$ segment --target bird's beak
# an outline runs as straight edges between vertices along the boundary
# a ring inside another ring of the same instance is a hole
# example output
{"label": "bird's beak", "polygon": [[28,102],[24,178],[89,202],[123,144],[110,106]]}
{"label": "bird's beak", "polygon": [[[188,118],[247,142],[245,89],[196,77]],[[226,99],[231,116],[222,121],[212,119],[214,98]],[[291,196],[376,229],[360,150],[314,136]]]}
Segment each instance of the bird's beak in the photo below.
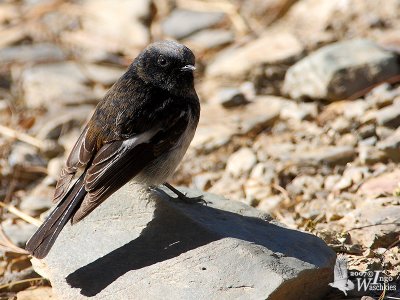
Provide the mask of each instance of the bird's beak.
{"label": "bird's beak", "polygon": [[182,71],[186,71],[184,72],[188,71],[192,72],[196,70],[196,67],[192,65],[187,65],[185,66],[180,69]]}

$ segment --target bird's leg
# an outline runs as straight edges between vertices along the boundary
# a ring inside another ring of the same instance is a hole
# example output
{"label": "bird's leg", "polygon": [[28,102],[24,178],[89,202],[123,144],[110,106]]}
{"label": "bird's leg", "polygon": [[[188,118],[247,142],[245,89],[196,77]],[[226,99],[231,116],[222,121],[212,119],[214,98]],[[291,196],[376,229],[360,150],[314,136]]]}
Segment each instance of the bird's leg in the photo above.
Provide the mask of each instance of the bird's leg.
{"label": "bird's leg", "polygon": [[175,188],[170,184],[166,182],[163,185],[166,187],[178,196],[177,198],[172,198],[177,200],[179,200],[178,199],[186,203],[192,204],[201,202],[202,203],[207,205],[207,202],[204,200],[202,195],[195,197],[189,197],[184,194]]}

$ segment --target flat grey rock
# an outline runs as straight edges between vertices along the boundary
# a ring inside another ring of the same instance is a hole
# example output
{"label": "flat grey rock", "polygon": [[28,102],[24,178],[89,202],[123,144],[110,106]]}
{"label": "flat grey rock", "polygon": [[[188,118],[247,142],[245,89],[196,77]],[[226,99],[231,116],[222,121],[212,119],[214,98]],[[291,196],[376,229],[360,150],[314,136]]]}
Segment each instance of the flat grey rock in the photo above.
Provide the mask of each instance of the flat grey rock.
{"label": "flat grey rock", "polygon": [[[333,276],[333,266],[336,255],[321,239],[310,234],[286,228],[274,221],[267,215],[242,203],[228,200],[211,194],[203,194],[209,205],[176,203],[172,201],[164,191],[152,192],[139,189],[134,185],[128,184],[114,194],[83,221],[73,226],[66,226],[47,257],[41,261],[33,259],[35,270],[50,280],[57,299],[252,299],[321,299],[328,289]],[[199,195],[199,192],[187,190],[190,196]]]}
{"label": "flat grey rock", "polygon": [[192,34],[201,30],[209,28],[221,22],[225,15],[221,12],[204,12],[181,9],[175,9],[162,24],[162,28],[165,34],[177,39],[181,39],[187,37]]}
{"label": "flat grey rock", "polygon": [[283,89],[286,94],[295,99],[304,98],[336,100],[345,99],[358,93],[374,85],[399,74],[400,70],[396,54],[392,53],[381,48],[373,42],[366,40],[350,40],[332,44],[321,48],[299,61],[288,70],[285,77]]}

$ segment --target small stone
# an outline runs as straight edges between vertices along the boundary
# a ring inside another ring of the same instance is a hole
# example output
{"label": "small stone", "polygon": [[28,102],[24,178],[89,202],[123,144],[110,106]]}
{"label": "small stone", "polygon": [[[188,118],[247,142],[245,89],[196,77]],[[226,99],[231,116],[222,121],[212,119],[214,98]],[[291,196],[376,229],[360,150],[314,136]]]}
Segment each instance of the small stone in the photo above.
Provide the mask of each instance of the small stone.
{"label": "small stone", "polygon": [[38,154],[38,149],[32,146],[22,143],[14,143],[11,154],[8,157],[8,161],[9,165],[13,167],[18,166],[40,166],[44,167],[46,165],[46,161]]}
{"label": "small stone", "polygon": [[361,139],[366,139],[372,137],[376,134],[375,125],[371,124],[361,126],[358,130],[358,135],[359,135]]}
{"label": "small stone", "polygon": [[48,176],[52,177],[54,179],[58,180],[60,173],[62,169],[65,165],[65,159],[62,157],[57,157],[59,158],[54,158],[50,160],[49,160],[47,168],[48,172]]}
{"label": "small stone", "polygon": [[225,17],[224,13],[218,12],[204,12],[188,10],[180,9],[174,10],[162,24],[162,28],[165,34],[174,38],[179,39],[185,38],[198,31],[209,28],[221,22]]}
{"label": "small stone", "polygon": [[185,44],[189,44],[190,48],[205,50],[208,50],[218,48],[231,43],[234,41],[234,35],[231,31],[220,29],[206,29],[192,35],[185,41]]}
{"label": "small stone", "polygon": [[256,163],[257,163],[257,158],[251,148],[241,148],[241,149],[231,155],[228,159],[226,167],[227,172],[234,176],[235,177],[240,177],[240,176],[248,174]]}
{"label": "small stone", "polygon": [[396,162],[400,162],[400,129],[398,129],[392,134],[377,143],[377,148],[382,151],[392,160]]}
{"label": "small stone", "polygon": [[203,174],[195,175],[192,179],[192,183],[194,188],[200,190],[206,191],[207,190],[211,187],[213,182],[217,180],[219,177],[217,174],[213,173],[201,173]]}
{"label": "small stone", "polygon": [[385,152],[374,147],[364,146],[360,146],[358,150],[359,151],[359,155],[360,161],[362,164],[373,164],[379,162],[386,162],[387,158],[387,156]]}
{"label": "small stone", "polygon": [[385,107],[377,111],[376,116],[376,120],[379,125],[388,126],[386,127],[396,128],[400,126],[400,105],[391,105],[386,107]]}
{"label": "small stone", "polygon": [[81,104],[87,102],[97,102],[96,97],[93,93],[92,89],[85,84],[87,79],[78,65],[72,62],[64,62],[66,63],[61,63],[38,65],[32,67],[25,70],[22,75],[22,87],[24,91],[25,101],[29,108],[50,107],[59,104]]}
{"label": "small stone", "polygon": [[217,77],[241,79],[246,78],[246,75],[252,72],[259,66],[277,64],[294,60],[296,57],[300,56],[303,51],[303,47],[296,37],[289,33],[281,32],[279,33],[268,33],[261,37],[238,48],[225,50],[218,54],[214,61],[210,63],[206,70],[206,75],[210,77]]}
{"label": "small stone", "polygon": [[303,199],[307,201],[307,200],[311,200],[317,192],[318,192],[322,189],[323,183],[323,178],[322,176],[318,176],[300,175],[295,178],[288,184],[286,188],[288,192],[294,196],[301,195],[303,195]]}
{"label": "small stone", "polygon": [[20,205],[20,209],[25,212],[32,216],[37,216],[41,213],[48,210],[52,205],[52,202],[50,197],[42,196],[34,196],[30,195],[22,200]]}
{"label": "small stone", "polygon": [[284,106],[281,111],[281,117],[284,119],[293,119],[298,121],[309,120],[313,119],[317,116],[318,112],[318,108],[316,103],[297,103],[290,101],[288,101],[287,105]]}
{"label": "small stone", "polygon": [[334,185],[333,190],[338,191],[342,191],[347,189],[352,186],[353,182],[351,178],[347,177],[343,177]]}
{"label": "small stone", "polygon": [[393,100],[398,96],[400,95],[400,89],[395,89],[393,90],[390,85],[391,84],[386,83],[383,83],[374,88],[367,94],[365,99],[370,105],[374,105],[375,107],[380,108],[393,104]]}
{"label": "small stone", "polygon": [[44,286],[40,286],[38,287],[31,288],[18,292],[16,296],[18,300],[55,300],[55,298],[53,295],[52,288],[50,287]]}
{"label": "small stone", "polygon": [[282,197],[283,196],[277,195],[273,196],[269,196],[265,198],[263,198],[259,204],[258,203],[257,209],[267,213],[272,213],[275,209],[279,207],[279,203],[280,205],[283,200]]}
{"label": "small stone", "polygon": [[209,152],[218,148],[228,143],[234,135],[242,135],[260,132],[266,128],[272,126],[279,117],[281,102],[281,98],[270,96],[263,96],[248,104],[235,110],[229,111],[223,108],[219,105],[211,104],[202,105],[202,112],[199,124],[194,138],[191,144],[192,148],[200,152]]}
{"label": "small stone", "polygon": [[54,62],[63,60],[66,58],[65,55],[61,49],[53,44],[43,43],[44,44],[21,45],[0,49],[0,61],[5,64],[10,63],[29,63]]}
{"label": "small stone", "polygon": [[343,165],[353,160],[356,154],[356,152],[354,148],[350,146],[324,146],[317,149],[302,150],[300,153],[300,150],[296,151],[293,157],[299,164],[304,165],[318,165],[322,164],[333,165]]}
{"label": "small stone", "polygon": [[36,232],[37,228],[37,226],[18,220],[13,223],[11,219],[7,219],[1,223],[5,233],[10,239],[13,243],[19,247],[25,248],[26,243],[32,235]]}
{"label": "small stone", "polygon": [[[389,198],[367,199],[359,203],[361,204],[355,210],[351,211],[341,220],[339,222],[345,226],[346,230],[352,229],[351,234],[353,243],[358,243],[368,248],[375,249],[383,247],[387,247],[394,243],[398,238],[398,233],[400,229],[400,225],[396,221],[400,212],[400,206],[390,204],[394,201],[399,201],[395,198],[387,197]],[[357,227],[356,231],[351,227]]]}
{"label": "small stone", "polygon": [[84,52],[91,52],[90,55],[96,52],[98,56],[105,55],[104,52],[109,52],[116,53],[121,52],[130,55],[136,55],[138,50],[146,46],[149,42],[150,37],[148,24],[151,20],[152,1],[148,0],[119,0],[117,5],[108,0],[84,0],[81,9],[82,18],[80,20],[82,29],[69,32],[64,32],[61,36],[63,41],[89,50]]}
{"label": "small stone", "polygon": [[85,122],[92,113],[93,111],[93,106],[85,105],[81,105],[79,106],[63,109],[63,114],[60,115],[58,109],[51,109],[47,115],[43,116],[32,129],[32,132],[35,132],[38,139],[45,140],[58,140],[62,134],[68,132],[74,128],[80,128]]}
{"label": "small stone", "polygon": [[373,178],[371,178],[364,182],[360,187],[358,191],[358,194],[372,198],[377,197],[383,195],[392,195],[394,191],[398,188],[398,185],[400,181],[400,169],[392,172],[383,174]]}
{"label": "small stone", "polygon": [[338,133],[342,134],[350,131],[352,124],[347,118],[341,117],[337,117],[330,126],[332,129]]}
{"label": "small stone", "polygon": [[244,95],[239,89],[233,88],[227,88],[220,90],[218,94],[216,96],[212,101],[213,103],[217,103],[221,105],[226,108],[236,107],[244,104],[249,103],[248,102]]}
{"label": "small stone", "polygon": [[329,175],[325,178],[324,185],[324,189],[329,191],[333,190],[334,186],[340,181],[341,177],[340,175],[335,174],[333,175]]}
{"label": "small stone", "polygon": [[373,136],[369,137],[363,140],[359,141],[359,146],[362,147],[371,146],[375,146],[378,140],[376,136]]}
{"label": "small stone", "polygon": [[335,100],[345,99],[375,84],[399,74],[400,70],[397,60],[396,55],[382,49],[375,44],[367,40],[350,40],[332,44],[321,48],[312,53],[289,68],[286,74],[284,82],[283,91],[292,98],[297,99],[305,98]]}

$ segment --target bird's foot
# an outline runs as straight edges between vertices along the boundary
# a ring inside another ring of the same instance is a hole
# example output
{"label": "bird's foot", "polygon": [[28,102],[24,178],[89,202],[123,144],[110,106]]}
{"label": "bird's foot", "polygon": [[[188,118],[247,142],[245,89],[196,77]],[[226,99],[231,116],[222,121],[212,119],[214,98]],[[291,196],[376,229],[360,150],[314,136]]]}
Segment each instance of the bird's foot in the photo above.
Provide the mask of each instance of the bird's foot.
{"label": "bird's foot", "polygon": [[207,205],[207,202],[203,199],[203,195],[202,195],[195,197],[189,197],[178,190],[168,183],[164,183],[164,185],[174,193],[177,195],[177,198],[170,197],[172,201],[179,202],[183,202],[189,204],[201,203]]}

